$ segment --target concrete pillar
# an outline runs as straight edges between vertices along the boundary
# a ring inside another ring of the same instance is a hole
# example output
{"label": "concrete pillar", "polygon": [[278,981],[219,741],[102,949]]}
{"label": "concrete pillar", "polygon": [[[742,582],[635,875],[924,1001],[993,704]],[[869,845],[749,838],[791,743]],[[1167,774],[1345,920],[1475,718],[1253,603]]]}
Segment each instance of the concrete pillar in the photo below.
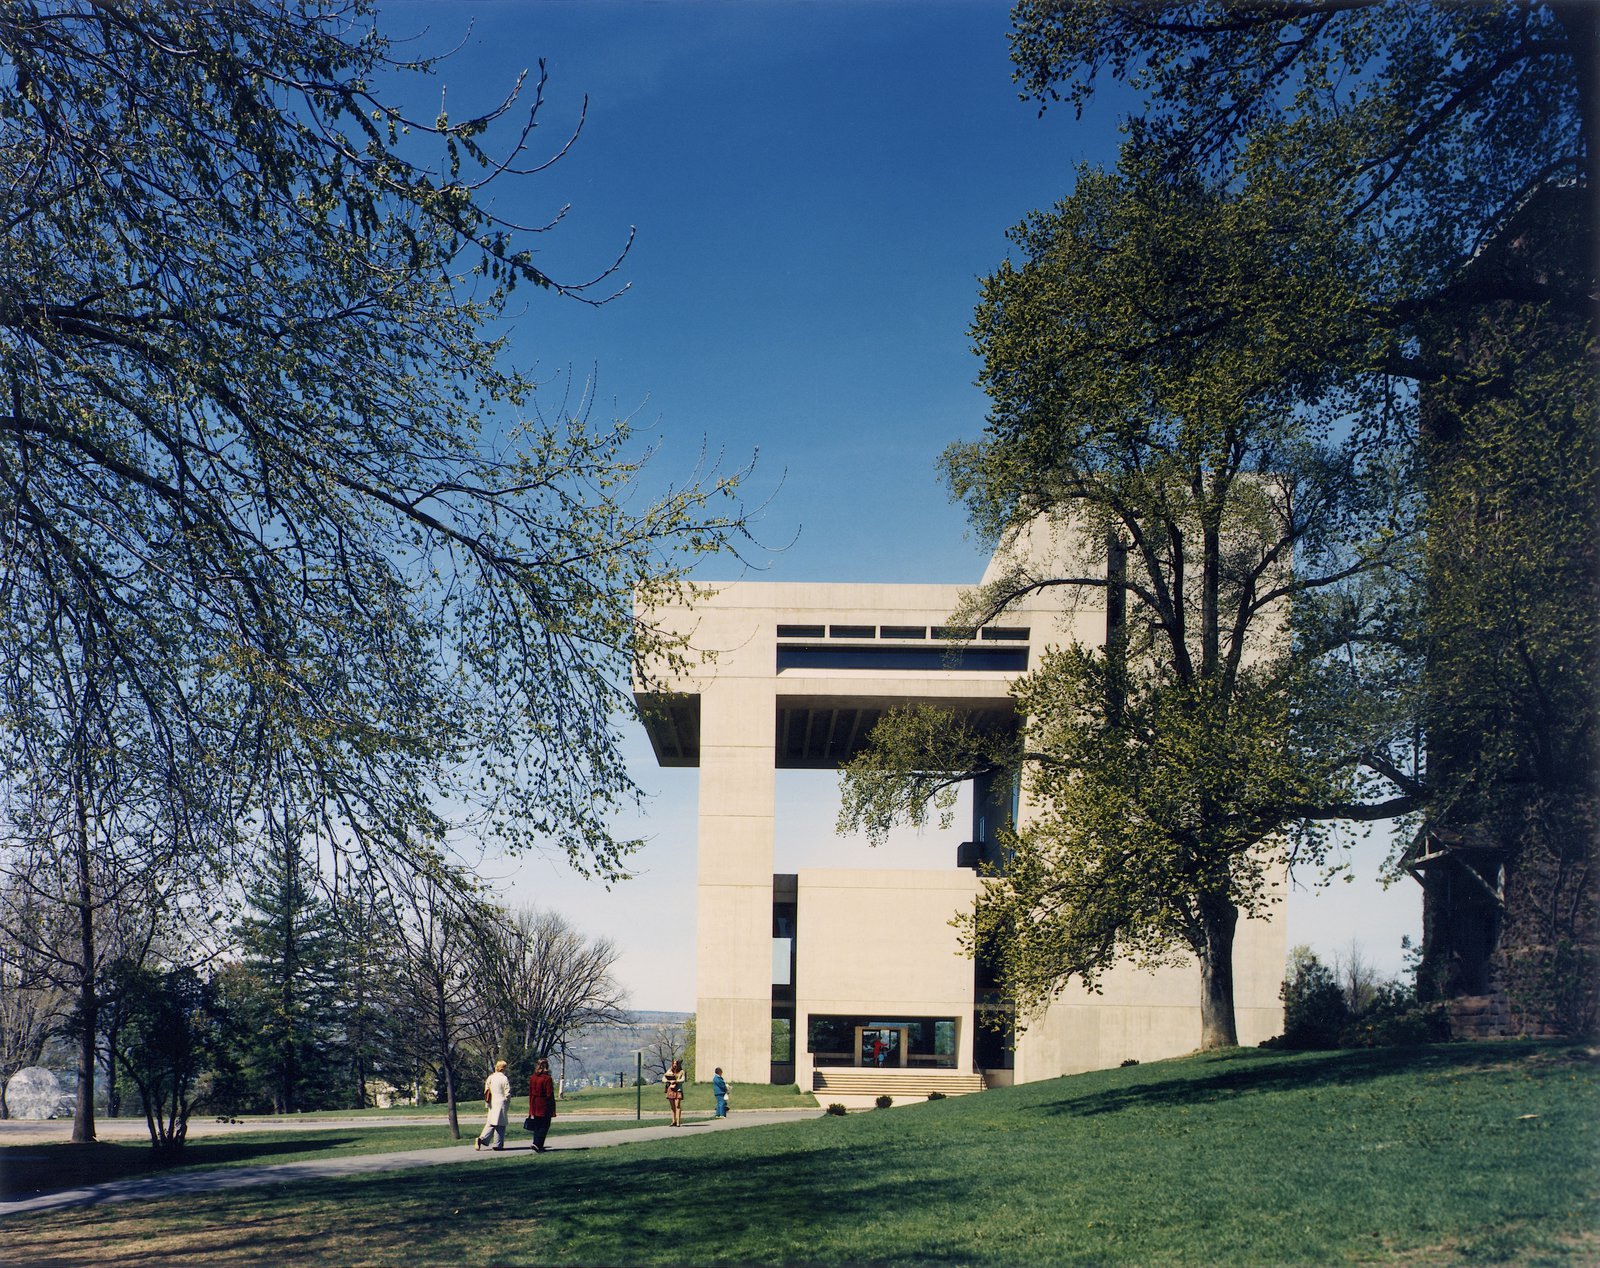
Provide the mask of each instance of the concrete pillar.
{"label": "concrete pillar", "polygon": [[719,1065],[730,1082],[766,1082],[770,1079],[772,892],[775,793],[774,749],[776,710],[772,677],[747,679],[730,676],[709,681],[702,690],[699,795],[697,991],[697,1079]]}

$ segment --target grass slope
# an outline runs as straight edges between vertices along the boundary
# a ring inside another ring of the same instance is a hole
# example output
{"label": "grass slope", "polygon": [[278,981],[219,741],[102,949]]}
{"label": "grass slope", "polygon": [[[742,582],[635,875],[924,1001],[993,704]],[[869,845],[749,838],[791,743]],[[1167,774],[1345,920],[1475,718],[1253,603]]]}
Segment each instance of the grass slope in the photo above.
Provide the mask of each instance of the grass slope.
{"label": "grass slope", "polygon": [[1242,1051],[1090,1074],[966,1098],[593,1152],[565,1152],[489,1172],[466,1166],[8,1219],[0,1227],[6,1262],[50,1265],[93,1263],[599,1264],[676,1263],[1229,1265],[1510,1262],[1521,1264],[1592,1264],[1598,1260],[1600,1082],[1591,1052],[1566,1045],[1508,1043],[1324,1054]]}

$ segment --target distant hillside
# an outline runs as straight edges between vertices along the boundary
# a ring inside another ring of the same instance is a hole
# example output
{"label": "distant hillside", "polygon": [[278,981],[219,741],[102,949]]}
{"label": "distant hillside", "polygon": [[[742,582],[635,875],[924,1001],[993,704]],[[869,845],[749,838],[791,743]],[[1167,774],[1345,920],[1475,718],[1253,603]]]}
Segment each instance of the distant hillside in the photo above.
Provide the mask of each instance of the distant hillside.
{"label": "distant hillside", "polygon": [[627,1083],[633,1079],[637,1065],[636,1053],[645,1049],[646,1079],[650,1078],[650,1055],[659,1032],[676,1030],[681,1037],[683,1025],[693,1013],[653,1010],[637,1010],[630,1013],[628,1022],[613,1026],[599,1027],[585,1032],[573,1042],[568,1051],[565,1077],[568,1086],[574,1086],[583,1080],[596,1080],[615,1087],[620,1074]]}

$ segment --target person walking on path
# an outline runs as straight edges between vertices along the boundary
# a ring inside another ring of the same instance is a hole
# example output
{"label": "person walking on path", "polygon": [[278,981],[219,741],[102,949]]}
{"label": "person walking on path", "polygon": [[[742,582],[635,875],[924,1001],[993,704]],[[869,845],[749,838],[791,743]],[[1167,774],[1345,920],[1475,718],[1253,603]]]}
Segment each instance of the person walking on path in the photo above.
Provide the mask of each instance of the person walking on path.
{"label": "person walking on path", "polygon": [[712,1084],[715,1101],[715,1118],[726,1118],[728,1110],[728,1087],[723,1075],[721,1067],[716,1067]]}
{"label": "person walking on path", "polygon": [[547,1059],[540,1058],[529,1081],[528,1104],[528,1115],[532,1125],[534,1152],[541,1153],[545,1151],[545,1140],[555,1113],[555,1089]]}
{"label": "person walking on path", "polygon": [[499,1060],[485,1082],[484,1089],[487,1111],[484,1128],[475,1141],[475,1151],[483,1149],[492,1138],[495,1142],[492,1147],[495,1151],[503,1150],[508,1108],[511,1092],[509,1079],[505,1073],[508,1064],[503,1060]]}
{"label": "person walking on path", "polygon": [[682,1103],[685,1078],[681,1059],[675,1058],[664,1076],[665,1092],[671,1112],[671,1124],[674,1128],[682,1125]]}

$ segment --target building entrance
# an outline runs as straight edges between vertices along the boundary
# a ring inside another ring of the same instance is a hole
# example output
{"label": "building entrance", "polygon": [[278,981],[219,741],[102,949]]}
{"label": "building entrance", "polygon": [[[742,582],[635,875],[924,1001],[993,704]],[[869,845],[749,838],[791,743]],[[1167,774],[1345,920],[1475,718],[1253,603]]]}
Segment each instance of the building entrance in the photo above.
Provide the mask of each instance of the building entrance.
{"label": "building entrance", "polygon": [[904,1065],[904,1056],[907,1046],[907,1029],[903,1027],[876,1026],[872,1027],[858,1027],[856,1050],[859,1065],[866,1067],[898,1068]]}
{"label": "building entrance", "polygon": [[898,1019],[881,1015],[811,1015],[805,1020],[806,1046],[813,1068],[860,1067],[909,1068],[955,1068],[958,1042],[958,1019],[938,1017]]}

